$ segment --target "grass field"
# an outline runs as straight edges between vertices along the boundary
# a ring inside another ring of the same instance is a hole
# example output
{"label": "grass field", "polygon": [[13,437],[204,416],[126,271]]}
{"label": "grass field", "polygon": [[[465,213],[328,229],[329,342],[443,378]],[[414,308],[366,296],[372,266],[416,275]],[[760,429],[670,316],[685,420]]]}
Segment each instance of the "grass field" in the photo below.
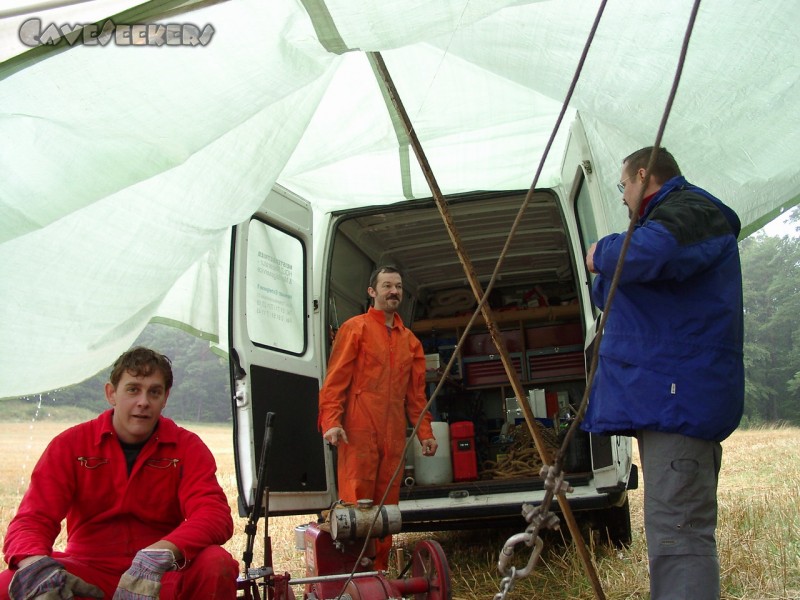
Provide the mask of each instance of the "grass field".
{"label": "grass field", "polygon": [[[800,430],[793,428],[738,431],[725,442],[719,496],[720,507],[718,537],[722,575],[723,599],[800,600]],[[496,569],[498,554],[508,536],[519,531],[483,531],[396,535],[396,542],[409,556],[417,539],[436,538],[445,549],[452,573],[451,582],[454,599],[491,598],[498,590],[500,577]],[[34,420],[0,422],[0,457],[0,541],[25,489],[33,466],[49,440],[72,423],[44,413]],[[647,562],[642,523],[642,489],[631,492],[634,541],[630,548],[621,552],[590,541],[592,554],[607,599],[648,599]],[[530,578],[520,580],[508,596],[512,599],[590,599],[595,597],[570,542],[548,537],[543,558]],[[237,517],[231,429],[227,426],[183,424],[200,435],[216,455],[219,480],[228,495],[235,518],[235,534],[225,547],[239,560],[246,546],[245,519]],[[294,577],[304,577],[303,554],[294,549],[294,526],[308,522],[309,516],[270,518],[269,523],[276,572],[288,572]],[[263,519],[256,539],[254,567],[261,564],[263,555]],[[528,556],[520,551],[518,566],[524,566]]]}

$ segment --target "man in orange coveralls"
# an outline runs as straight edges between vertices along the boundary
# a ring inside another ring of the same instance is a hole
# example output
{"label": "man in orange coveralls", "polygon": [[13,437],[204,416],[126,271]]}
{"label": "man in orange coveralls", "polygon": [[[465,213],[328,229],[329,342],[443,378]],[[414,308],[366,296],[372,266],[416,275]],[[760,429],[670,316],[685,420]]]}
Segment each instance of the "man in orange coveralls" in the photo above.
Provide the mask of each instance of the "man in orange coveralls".
{"label": "man in orange coveralls", "polygon": [[[53,438],[32,472],[30,485],[5,536],[4,555],[10,569],[0,573],[0,600],[24,600],[83,597],[121,600],[235,598],[238,563],[220,546],[232,537],[233,525],[229,503],[215,476],[216,466],[213,456],[200,438],[161,415],[174,380],[168,357],[141,346],[123,353],[114,365],[104,393],[112,408],[93,420],[74,426]],[[66,517],[67,540],[65,552],[53,551],[53,544]]]}
{"label": "man in orange coveralls", "polygon": [[[348,503],[370,498],[377,504],[382,498],[399,463],[404,460],[403,453],[407,421],[416,424],[427,402],[425,391],[425,359],[421,344],[411,331],[405,327],[397,311],[403,295],[401,274],[394,267],[384,266],[373,271],[367,290],[374,303],[367,313],[347,320],[337,333],[328,364],[327,375],[319,397],[319,427],[327,441],[338,448],[338,489],[340,498]],[[417,434],[422,446],[423,455],[434,456],[438,446],[431,428],[431,414],[426,412]],[[375,569],[387,569],[392,536],[376,541],[377,551]],[[385,500],[385,504],[398,504],[401,477],[396,477]]]}

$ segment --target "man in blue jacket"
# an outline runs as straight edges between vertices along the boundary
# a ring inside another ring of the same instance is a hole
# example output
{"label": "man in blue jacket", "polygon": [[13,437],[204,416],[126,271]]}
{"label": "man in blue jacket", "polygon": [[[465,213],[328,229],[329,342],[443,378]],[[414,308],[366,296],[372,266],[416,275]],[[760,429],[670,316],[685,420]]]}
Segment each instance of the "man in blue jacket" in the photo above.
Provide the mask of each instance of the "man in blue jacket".
{"label": "man in blue jacket", "polygon": [[[645,482],[644,517],[650,567],[651,600],[720,598],[719,566],[715,535],[717,516],[717,486],[722,452],[720,443],[738,426],[742,414],[744,393],[742,280],[737,241],[741,223],[735,213],[711,194],[687,182],[672,155],[661,147],[645,183],[652,146],[633,153],[623,161],[619,187],[630,213],[638,216],[601,342],[599,361],[583,428],[597,434],[636,435]],[[625,236],[613,233],[590,246],[585,261],[590,272],[597,274],[593,284],[593,302],[603,310]]]}

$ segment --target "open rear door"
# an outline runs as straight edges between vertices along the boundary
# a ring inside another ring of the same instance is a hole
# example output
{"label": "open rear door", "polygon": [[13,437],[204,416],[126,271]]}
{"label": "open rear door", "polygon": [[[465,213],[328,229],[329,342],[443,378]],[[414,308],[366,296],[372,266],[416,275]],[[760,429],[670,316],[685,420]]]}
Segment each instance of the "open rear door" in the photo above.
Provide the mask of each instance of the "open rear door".
{"label": "open rear door", "polygon": [[[579,278],[578,285],[586,329],[585,350],[587,369],[591,362],[601,313],[594,305],[591,299],[591,288],[594,275],[588,272],[583,259],[590,245],[608,233],[608,225],[599,181],[589,145],[579,115],[572,124],[562,167],[562,180],[567,201],[565,209],[579,268],[577,274]],[[631,441],[629,437],[591,435],[592,464],[596,488],[600,491],[620,492],[626,489],[631,465]]]}
{"label": "open rear door", "polygon": [[592,276],[585,267],[583,258],[590,245],[607,233],[607,225],[598,178],[595,169],[588,142],[579,115],[572,124],[561,170],[566,200],[565,212],[577,259],[580,294],[587,335],[586,340],[588,347],[595,336],[595,328],[599,311],[593,306],[590,295]]}
{"label": "open rear door", "polygon": [[315,333],[319,315],[312,293],[312,211],[306,201],[276,186],[257,213],[234,229],[232,239],[230,315],[229,319],[231,384],[234,391],[233,416],[240,515],[245,515],[254,499],[267,412],[275,413],[271,447],[265,472],[270,514],[298,514],[314,512],[328,507],[334,498],[333,469],[317,426],[319,385],[321,370]]}

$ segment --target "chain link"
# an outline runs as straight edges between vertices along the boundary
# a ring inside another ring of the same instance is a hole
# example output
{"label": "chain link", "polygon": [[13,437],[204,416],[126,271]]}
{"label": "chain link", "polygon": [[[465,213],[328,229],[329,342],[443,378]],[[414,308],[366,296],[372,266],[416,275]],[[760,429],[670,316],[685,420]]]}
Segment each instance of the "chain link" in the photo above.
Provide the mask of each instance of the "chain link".
{"label": "chain link", "polygon": [[506,596],[513,588],[516,580],[515,577],[515,573],[516,569],[513,567],[511,567],[511,574],[505,577],[501,580],[500,587],[500,591],[494,596],[493,600],[506,600]]}

